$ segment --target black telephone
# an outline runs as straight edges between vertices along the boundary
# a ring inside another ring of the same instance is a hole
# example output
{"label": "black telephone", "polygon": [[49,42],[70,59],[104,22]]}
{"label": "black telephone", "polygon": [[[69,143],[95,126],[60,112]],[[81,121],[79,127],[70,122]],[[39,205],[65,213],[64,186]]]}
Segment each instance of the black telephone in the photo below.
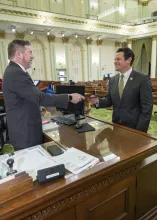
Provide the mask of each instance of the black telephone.
{"label": "black telephone", "polygon": [[60,147],[56,145],[52,145],[48,147],[47,150],[52,156],[56,156],[64,153],[64,151],[60,148],[58,148]]}

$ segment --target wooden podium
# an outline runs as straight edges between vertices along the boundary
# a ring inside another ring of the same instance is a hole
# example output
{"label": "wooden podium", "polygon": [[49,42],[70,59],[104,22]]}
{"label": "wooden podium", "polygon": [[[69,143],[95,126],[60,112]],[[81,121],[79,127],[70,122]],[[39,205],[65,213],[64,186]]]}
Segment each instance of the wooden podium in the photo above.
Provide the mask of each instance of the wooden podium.
{"label": "wooden podium", "polygon": [[23,172],[24,173],[16,174],[15,174],[11,176],[5,178],[1,180],[0,181],[0,204],[2,204],[9,200],[13,199],[33,189],[33,181],[32,179],[27,173]]}

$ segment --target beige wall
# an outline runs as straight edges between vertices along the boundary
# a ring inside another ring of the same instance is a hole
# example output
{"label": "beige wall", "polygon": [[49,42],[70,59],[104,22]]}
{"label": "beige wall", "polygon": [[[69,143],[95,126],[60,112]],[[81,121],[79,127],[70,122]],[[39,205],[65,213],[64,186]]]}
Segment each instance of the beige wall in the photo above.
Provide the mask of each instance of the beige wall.
{"label": "beige wall", "polygon": [[[39,35],[25,35],[24,39],[32,42],[36,41],[42,45],[44,57],[43,63],[45,68],[44,77],[47,80],[57,80],[57,71],[53,69],[53,62],[55,62],[56,69],[63,68],[68,69],[68,79],[72,79],[72,80],[76,81],[76,79],[72,72],[72,55],[71,51],[74,43],[76,43],[76,38],[70,38],[68,43],[66,44],[63,43],[61,38],[56,38],[54,44],[53,42],[53,46],[55,53],[55,57],[52,56],[52,49],[46,35]],[[96,45],[96,41],[93,41],[91,47],[91,52],[90,56],[92,57],[91,66],[91,79],[88,78],[88,68],[87,45],[85,39],[78,39],[79,44],[82,52],[82,72],[78,80],[85,80],[85,81],[97,79],[102,79],[104,73],[114,73],[114,67],[113,63],[115,52],[115,41],[106,41],[102,43],[102,46],[99,46]],[[15,39],[15,34],[7,34],[5,39],[0,39],[0,47],[2,56],[0,56],[1,62],[0,62],[2,73],[3,73],[6,67],[8,62],[7,55],[7,48],[8,44],[11,40]],[[33,70],[30,68],[29,73],[32,74]],[[68,59],[66,59],[66,47],[67,49],[67,53]],[[101,55],[99,52],[99,47],[101,47]],[[99,62],[101,59],[101,68]],[[67,60],[70,63],[66,63]],[[34,78],[33,74],[31,78]],[[33,64],[32,68],[34,68]]]}

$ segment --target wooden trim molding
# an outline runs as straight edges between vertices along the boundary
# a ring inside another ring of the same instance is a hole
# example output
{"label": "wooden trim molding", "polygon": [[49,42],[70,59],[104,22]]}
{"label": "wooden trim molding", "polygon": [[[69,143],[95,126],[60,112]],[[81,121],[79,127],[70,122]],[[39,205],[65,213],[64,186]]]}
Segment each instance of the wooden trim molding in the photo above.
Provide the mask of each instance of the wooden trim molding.
{"label": "wooden trim molding", "polygon": [[60,201],[54,204],[52,204],[33,214],[23,219],[24,220],[35,220],[33,219],[39,220],[43,220],[48,217],[57,212],[65,208],[65,207],[67,208],[70,204],[75,205],[76,202],[78,202],[86,197],[92,196],[110,185],[111,185],[126,177],[131,175],[132,174],[140,168],[140,162],[137,163],[129,167],[124,169],[119,172],[114,174],[115,175],[110,176],[103,180],[97,183],[90,186],[82,191],[78,192],[75,194]]}

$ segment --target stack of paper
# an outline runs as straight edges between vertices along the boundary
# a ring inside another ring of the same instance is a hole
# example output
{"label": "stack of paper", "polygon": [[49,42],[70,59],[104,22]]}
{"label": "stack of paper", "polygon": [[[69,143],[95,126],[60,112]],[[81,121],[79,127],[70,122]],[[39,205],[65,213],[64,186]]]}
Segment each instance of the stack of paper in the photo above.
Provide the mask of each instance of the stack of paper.
{"label": "stack of paper", "polygon": [[46,132],[51,130],[55,130],[60,126],[54,122],[50,122],[46,124],[44,124],[42,125],[43,131]]}
{"label": "stack of paper", "polygon": [[[19,172],[26,171],[31,177],[32,175],[33,180],[36,180],[37,173],[37,169],[38,170],[56,165],[57,164],[53,161],[51,156],[39,145],[34,147],[22,150],[15,152],[15,155],[13,156],[14,162],[13,169],[17,170],[17,172]],[[1,161],[5,166],[6,164],[6,171],[8,167],[7,162],[8,157]]]}
{"label": "stack of paper", "polygon": [[117,158],[115,159],[120,160],[120,157],[119,157],[114,154],[110,152],[111,153],[109,153],[105,155],[103,155],[103,158],[106,163],[107,161]]}
{"label": "stack of paper", "polygon": [[64,164],[66,169],[75,174],[77,174],[86,169],[92,166],[93,166],[99,162],[99,159],[95,157],[81,151],[77,149],[72,147],[73,148],[71,148],[64,152],[64,154],[54,157],[53,156],[53,160],[57,163],[62,164]]}

